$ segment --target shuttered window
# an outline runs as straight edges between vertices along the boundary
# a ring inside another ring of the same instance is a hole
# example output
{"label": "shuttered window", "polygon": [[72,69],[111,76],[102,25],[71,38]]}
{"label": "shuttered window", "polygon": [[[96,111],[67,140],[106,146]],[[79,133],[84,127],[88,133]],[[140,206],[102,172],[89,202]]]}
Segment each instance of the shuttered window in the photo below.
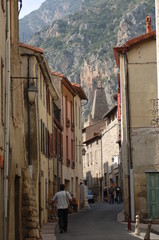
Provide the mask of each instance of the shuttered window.
{"label": "shuttered window", "polygon": [[49,158],[51,159],[53,156],[53,146],[52,143],[53,145],[52,138],[52,134],[49,133]]}

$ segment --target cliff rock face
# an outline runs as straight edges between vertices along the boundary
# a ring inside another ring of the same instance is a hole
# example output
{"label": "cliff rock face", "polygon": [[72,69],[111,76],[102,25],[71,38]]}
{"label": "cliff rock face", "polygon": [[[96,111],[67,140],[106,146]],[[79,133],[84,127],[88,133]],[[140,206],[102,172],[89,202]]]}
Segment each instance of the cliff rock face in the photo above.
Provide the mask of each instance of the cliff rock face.
{"label": "cliff rock face", "polygon": [[86,0],[46,0],[40,7],[39,9],[32,12],[28,15],[21,19],[20,18],[19,30],[20,40],[23,41],[27,41],[37,32],[43,29],[52,23],[53,21],[64,18],[65,16],[75,12],[81,8],[82,3]]}
{"label": "cliff rock face", "polygon": [[[120,44],[124,44],[126,40],[144,34],[146,31],[146,15],[150,14],[152,19],[152,29],[155,29],[155,4],[153,0],[136,0],[132,1],[128,0],[89,0],[85,1],[79,0],[74,1],[68,0],[58,0],[58,2],[54,0],[48,0],[42,5],[43,9],[46,3],[50,4],[50,10],[52,6],[51,4],[56,2],[56,12],[54,9],[54,17],[59,15],[61,19],[57,20],[48,20],[48,23],[52,22],[49,26],[49,23],[43,30],[38,32],[30,39],[29,44],[34,45],[38,47],[42,47],[45,51],[46,56],[51,69],[55,71],[63,73],[73,82],[80,83],[85,90],[89,100],[87,106],[85,108],[84,117],[87,117],[88,113],[90,113],[95,89],[96,89],[98,80],[101,80],[102,85],[105,89],[108,105],[112,105],[113,100],[112,96],[116,89],[116,80],[113,47]],[[64,6],[69,11],[63,12]],[[39,18],[41,17],[41,12],[38,12]],[[69,12],[73,13],[68,15]],[[63,8],[58,7],[63,6]]]}

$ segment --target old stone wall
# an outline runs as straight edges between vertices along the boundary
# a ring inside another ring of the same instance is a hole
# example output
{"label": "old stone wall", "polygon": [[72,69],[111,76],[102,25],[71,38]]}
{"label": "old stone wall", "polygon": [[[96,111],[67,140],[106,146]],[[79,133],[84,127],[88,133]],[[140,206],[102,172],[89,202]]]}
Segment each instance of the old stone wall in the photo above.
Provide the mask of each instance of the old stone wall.
{"label": "old stone wall", "polygon": [[23,234],[23,240],[38,240],[42,239],[39,223],[38,208],[37,209],[36,199],[33,193],[32,185],[28,170],[27,169],[23,169],[22,172],[23,181],[23,185],[22,190],[23,188],[22,199],[22,216]]}

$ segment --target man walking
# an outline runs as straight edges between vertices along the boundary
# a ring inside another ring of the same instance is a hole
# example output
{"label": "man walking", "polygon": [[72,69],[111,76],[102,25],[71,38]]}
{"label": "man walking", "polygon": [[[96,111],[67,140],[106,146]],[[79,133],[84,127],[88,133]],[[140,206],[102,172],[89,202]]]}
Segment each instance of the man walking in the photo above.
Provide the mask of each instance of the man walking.
{"label": "man walking", "polygon": [[70,193],[64,190],[65,189],[65,185],[64,184],[60,184],[60,191],[55,194],[52,200],[52,201],[56,201],[57,203],[58,212],[59,224],[60,233],[66,232],[67,231],[68,219],[68,210],[69,204],[72,199]]}

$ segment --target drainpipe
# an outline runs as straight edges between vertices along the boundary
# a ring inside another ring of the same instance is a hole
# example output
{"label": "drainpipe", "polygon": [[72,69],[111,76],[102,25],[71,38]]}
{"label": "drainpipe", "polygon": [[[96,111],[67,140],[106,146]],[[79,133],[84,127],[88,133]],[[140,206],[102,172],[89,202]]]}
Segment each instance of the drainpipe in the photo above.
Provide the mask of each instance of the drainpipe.
{"label": "drainpipe", "polygon": [[103,180],[104,178],[103,169],[104,171],[103,166],[103,143],[102,139],[103,135],[101,135],[101,191],[102,191],[101,195],[102,199],[101,199],[103,202]]}
{"label": "drainpipe", "polygon": [[[129,83],[128,66],[128,62],[127,55],[123,54],[124,64],[124,76],[125,98],[126,117],[126,136],[127,150],[128,168],[128,178],[129,196],[129,218],[133,221],[135,220],[134,211],[134,188],[133,171],[132,157],[131,148],[131,142],[130,125],[130,110],[129,93]],[[125,63],[126,65],[126,70],[125,67]]]}
{"label": "drainpipe", "polygon": [[[28,147],[28,163],[29,167],[31,165],[30,152],[30,108],[29,99],[27,95],[27,103],[28,119],[28,140],[27,138],[28,145],[27,143]],[[30,73],[30,65],[29,67],[30,61],[30,57],[28,54],[27,63],[27,89],[29,89]]]}
{"label": "drainpipe", "polygon": [[[55,182],[54,175],[54,160],[55,162],[54,151],[55,145],[54,138],[55,140],[54,133],[54,98],[52,101],[52,144],[53,158],[53,186],[54,184],[54,180]],[[53,189],[53,193],[55,193],[55,189]]]}
{"label": "drainpipe", "polygon": [[[39,115],[40,117],[39,110],[39,98],[37,93],[37,107],[38,123],[38,150],[39,154],[38,152],[39,156],[39,224],[41,228],[41,145],[40,138],[41,140],[40,135],[40,119]],[[39,89],[38,86],[38,71],[36,67],[36,83],[37,89]]]}
{"label": "drainpipe", "polygon": [[7,240],[8,238],[8,214],[8,173],[9,155],[9,141],[10,133],[9,129],[10,121],[10,80],[10,55],[11,57],[10,50],[11,52],[10,45],[10,0],[7,0],[7,14],[6,21],[7,19],[6,26],[6,32],[7,36],[6,45],[6,104],[5,123],[5,143],[4,162],[4,240]]}
{"label": "drainpipe", "polygon": [[159,100],[159,0],[155,0],[155,6],[156,22],[156,49],[157,65],[157,97]]}

